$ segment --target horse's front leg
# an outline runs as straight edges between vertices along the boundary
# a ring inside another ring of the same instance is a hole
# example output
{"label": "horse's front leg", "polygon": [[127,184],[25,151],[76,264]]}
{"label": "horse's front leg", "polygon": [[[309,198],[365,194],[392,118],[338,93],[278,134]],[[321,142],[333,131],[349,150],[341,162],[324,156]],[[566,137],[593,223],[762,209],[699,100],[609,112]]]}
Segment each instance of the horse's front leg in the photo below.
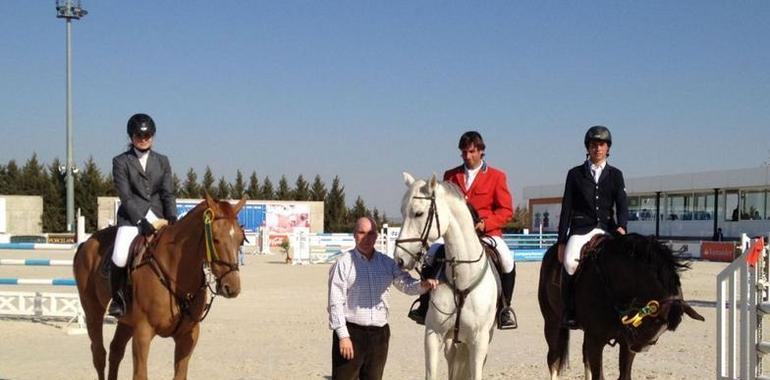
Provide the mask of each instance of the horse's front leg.
{"label": "horse's front leg", "polygon": [[196,322],[190,331],[174,336],[175,346],[175,371],[174,380],[182,380],[187,378],[187,374],[189,361],[198,339],[199,333],[199,324]]}
{"label": "horse's front leg", "polygon": [[443,335],[426,327],[425,332],[424,346],[425,354],[425,380],[436,380],[438,377],[439,354],[442,350]]}
{"label": "horse's front leg", "polygon": [[620,342],[619,355],[619,380],[631,380],[632,367],[634,359],[636,354],[630,350],[629,346],[624,342]]}
{"label": "horse's front leg", "polygon": [[607,340],[593,335],[585,334],[584,336],[583,349],[583,358],[585,369],[585,380],[604,380],[603,373],[603,351],[605,343]]}
{"label": "horse's front leg", "polygon": [[469,372],[472,380],[481,380],[483,375],[483,369],[488,351],[490,339],[490,329],[483,329],[477,333],[473,339],[474,341],[468,346],[469,354]]}
{"label": "horse's front leg", "polygon": [[118,322],[115,333],[110,345],[109,356],[109,365],[108,380],[117,380],[119,368],[121,362],[124,356],[126,347],[128,342],[131,338],[133,333],[133,329],[131,326]]}
{"label": "horse's front leg", "polygon": [[150,344],[155,335],[154,330],[146,323],[141,323],[134,327],[132,346],[133,362],[133,380],[145,380],[148,378],[147,369],[147,362]]}

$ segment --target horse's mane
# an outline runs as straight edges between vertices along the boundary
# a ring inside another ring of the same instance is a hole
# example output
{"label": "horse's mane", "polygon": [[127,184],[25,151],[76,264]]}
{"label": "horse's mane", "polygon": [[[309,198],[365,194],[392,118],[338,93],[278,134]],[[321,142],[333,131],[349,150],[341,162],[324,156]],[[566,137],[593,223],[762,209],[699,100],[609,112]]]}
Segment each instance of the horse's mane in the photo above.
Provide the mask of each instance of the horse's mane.
{"label": "horse's mane", "polygon": [[447,181],[442,181],[441,183],[448,194],[455,197],[460,200],[465,201],[465,198],[459,186],[453,182]]}
{"label": "horse's mane", "polygon": [[686,258],[675,255],[669,246],[665,245],[652,236],[645,236],[635,233],[631,233],[604,240],[602,248],[612,255],[624,255],[634,262],[643,265],[650,270],[656,271],[658,279],[669,294],[678,294],[681,285],[679,273],[690,268],[690,261]]}

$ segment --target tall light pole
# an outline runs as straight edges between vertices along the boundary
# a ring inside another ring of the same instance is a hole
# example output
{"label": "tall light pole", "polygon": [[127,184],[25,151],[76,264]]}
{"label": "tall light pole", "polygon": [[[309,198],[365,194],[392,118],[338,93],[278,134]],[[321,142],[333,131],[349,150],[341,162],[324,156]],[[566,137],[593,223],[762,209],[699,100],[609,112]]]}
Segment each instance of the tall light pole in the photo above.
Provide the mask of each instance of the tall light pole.
{"label": "tall light pole", "polygon": [[72,147],[73,147],[72,117],[71,62],[71,21],[74,19],[79,19],[87,14],[86,10],[82,8],[80,0],[75,3],[74,0],[56,0],[57,18],[64,18],[66,21],[66,140],[67,140],[65,173],[66,183],[66,216],[67,232],[74,232],[74,181],[75,167],[73,161]]}

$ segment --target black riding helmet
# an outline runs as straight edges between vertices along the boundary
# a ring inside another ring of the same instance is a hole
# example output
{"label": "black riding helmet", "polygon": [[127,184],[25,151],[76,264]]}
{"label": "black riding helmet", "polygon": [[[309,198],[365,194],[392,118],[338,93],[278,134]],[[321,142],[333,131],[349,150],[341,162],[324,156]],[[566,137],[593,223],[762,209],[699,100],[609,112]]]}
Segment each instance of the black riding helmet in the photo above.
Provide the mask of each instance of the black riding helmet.
{"label": "black riding helmet", "polygon": [[588,149],[590,141],[594,140],[597,141],[603,141],[607,143],[608,147],[611,147],[612,143],[612,137],[610,132],[608,128],[601,126],[597,125],[589,128],[586,133],[584,139],[584,144],[587,150]]}
{"label": "black riding helmet", "polygon": [[148,114],[138,113],[131,116],[127,123],[127,132],[129,136],[139,135],[140,136],[154,136],[156,132],[156,128],[155,124],[153,120]]}

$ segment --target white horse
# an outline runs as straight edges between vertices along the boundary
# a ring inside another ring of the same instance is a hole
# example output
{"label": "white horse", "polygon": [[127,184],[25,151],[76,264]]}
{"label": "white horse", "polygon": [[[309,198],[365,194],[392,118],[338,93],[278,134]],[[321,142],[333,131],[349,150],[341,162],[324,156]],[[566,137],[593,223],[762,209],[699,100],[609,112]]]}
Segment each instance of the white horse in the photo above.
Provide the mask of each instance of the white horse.
{"label": "white horse", "polygon": [[442,349],[447,360],[449,379],[481,379],[486,358],[494,327],[498,286],[493,271],[474,228],[472,218],[461,192],[455,185],[448,182],[437,183],[435,175],[429,181],[417,180],[408,173],[402,173],[408,189],[403,198],[401,211],[404,221],[397,242],[395,254],[398,263],[403,269],[412,270],[421,260],[428,243],[444,237],[446,257],[443,263],[447,281],[433,291],[425,325],[425,335],[426,379],[437,379],[439,355]]}

